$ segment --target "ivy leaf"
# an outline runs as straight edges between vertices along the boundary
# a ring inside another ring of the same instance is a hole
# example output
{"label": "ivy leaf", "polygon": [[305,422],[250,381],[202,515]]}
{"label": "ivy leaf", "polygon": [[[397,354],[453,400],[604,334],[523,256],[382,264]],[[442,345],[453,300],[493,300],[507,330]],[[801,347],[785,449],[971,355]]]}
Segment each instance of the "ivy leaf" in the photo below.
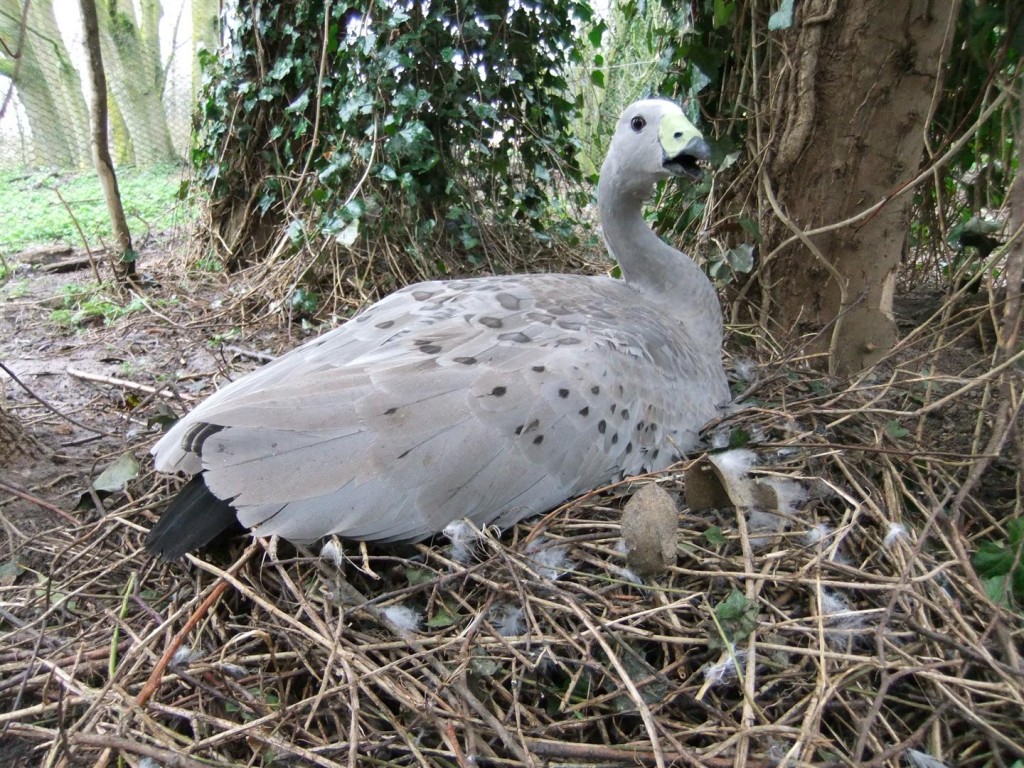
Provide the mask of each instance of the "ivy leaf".
{"label": "ivy leaf", "polygon": [[[747,599],[743,593],[738,590],[734,589],[727,599],[716,605],[714,611],[717,621],[728,642],[733,643],[745,639],[755,630],[758,624],[757,617],[758,608],[755,602]],[[712,635],[712,645],[720,648],[722,639],[715,628]]]}
{"label": "ivy leaf", "polygon": [[724,544],[726,540],[723,534],[721,527],[716,525],[709,528],[704,532],[704,536],[708,543],[717,546]]}
{"label": "ivy leaf", "polygon": [[793,16],[793,0],[783,0],[780,4],[779,10],[771,14],[768,24],[769,31],[776,31],[788,29],[792,26]]}
{"label": "ivy leaf", "polygon": [[359,235],[359,220],[355,219],[347,224],[335,237],[335,240],[341,245],[347,248],[351,248],[357,240]]}
{"label": "ivy leaf", "polygon": [[716,30],[727,26],[731,23],[735,13],[735,2],[728,0],[714,0],[713,21],[713,25]]}
{"label": "ivy leaf", "polygon": [[306,89],[294,100],[286,107],[285,112],[291,114],[304,112],[309,104],[309,89]]}
{"label": "ivy leaf", "polygon": [[122,490],[129,481],[138,477],[140,470],[140,465],[131,452],[121,455],[105,469],[93,482],[93,488],[98,491],[114,492]]}
{"label": "ivy leaf", "polygon": [[1008,605],[1008,598],[1007,589],[1009,577],[1007,573],[1002,575],[994,576],[981,580],[986,596],[993,602],[1004,607]]}
{"label": "ivy leaf", "polygon": [[450,626],[456,622],[457,616],[451,613],[445,606],[441,606],[425,623],[428,628],[437,629],[445,628]]}
{"label": "ivy leaf", "polygon": [[909,431],[900,425],[899,421],[894,419],[885,424],[885,432],[891,437],[895,439],[899,439],[909,435]]}
{"label": "ivy leaf", "polygon": [[744,243],[730,249],[726,254],[726,259],[734,272],[745,274],[751,272],[754,266],[754,246],[750,244]]}

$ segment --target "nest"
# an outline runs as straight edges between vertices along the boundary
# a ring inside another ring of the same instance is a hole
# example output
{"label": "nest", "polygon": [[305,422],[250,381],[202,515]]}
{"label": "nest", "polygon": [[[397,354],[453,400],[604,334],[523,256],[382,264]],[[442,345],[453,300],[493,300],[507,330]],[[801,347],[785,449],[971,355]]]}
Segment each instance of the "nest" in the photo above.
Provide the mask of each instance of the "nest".
{"label": "nest", "polygon": [[[331,541],[316,555],[277,541],[239,540],[179,564],[156,563],[139,545],[168,494],[167,479],[144,475],[120,505],[93,522],[50,532],[24,544],[19,561],[36,567],[2,586],[4,637],[0,658],[3,738],[46,765],[105,764],[373,766],[566,765],[895,765],[932,758],[967,765],[1007,765],[1023,755],[1022,620],[1011,595],[992,595],[970,561],[980,542],[1003,538],[1017,498],[1016,471],[1006,465],[1006,446],[1017,411],[999,411],[998,375],[965,369],[937,370],[934,340],[918,334],[917,349],[906,347],[867,377],[842,386],[797,364],[736,364],[752,379],[743,406],[712,427],[711,441],[752,451],[751,477],[794,480],[805,490],[796,508],[774,511],[780,522],[769,534],[751,529],[751,508],[680,509],[678,556],[660,576],[641,579],[628,568],[620,543],[620,509],[640,484],[654,482],[683,499],[686,461],[662,473],[607,488],[504,532],[470,530],[415,546],[366,549]],[[952,437],[946,417],[957,409],[966,425]]]}

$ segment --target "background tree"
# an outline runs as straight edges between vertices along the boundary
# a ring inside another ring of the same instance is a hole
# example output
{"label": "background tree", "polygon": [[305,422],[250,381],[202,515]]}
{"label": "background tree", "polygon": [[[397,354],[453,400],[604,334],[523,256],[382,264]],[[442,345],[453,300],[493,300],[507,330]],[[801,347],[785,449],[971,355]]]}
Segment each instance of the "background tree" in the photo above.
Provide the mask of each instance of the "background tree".
{"label": "background tree", "polygon": [[89,159],[88,118],[80,80],[57,26],[51,1],[23,3],[18,0],[0,0],[0,73],[14,81],[32,132],[37,163],[67,168],[79,168],[87,165]]}
{"label": "background tree", "polygon": [[[856,371],[880,358],[896,339],[891,307],[896,274],[909,243],[945,242],[946,224],[928,234],[915,229],[929,184],[941,179],[959,189],[962,158],[973,163],[972,134],[972,125],[1005,85],[1013,82],[1019,61],[1020,12],[1013,3],[888,3],[872,0],[790,3],[707,1],[686,9],[671,9],[662,36],[687,29],[672,50],[672,62],[661,82],[661,91],[697,98],[717,137],[717,164],[728,169],[715,180],[718,210],[711,234],[728,257],[738,244],[757,245],[760,255],[756,280],[737,291],[748,316],[779,335],[806,338],[808,352],[828,353],[833,368]],[[1002,112],[988,112],[990,134],[1000,132],[1000,115],[1014,114],[1003,102]],[[1003,159],[1008,144],[989,140],[985,152]],[[959,74],[947,78],[947,63],[954,52],[952,69]],[[1005,176],[993,186],[1006,190]],[[1003,166],[1012,178],[1013,160]],[[918,175],[927,163],[933,173]]]}
{"label": "background tree", "polygon": [[162,12],[159,0],[144,0],[139,4],[140,14],[136,14],[135,3],[115,0],[100,0],[96,4],[104,62],[110,73],[107,79],[116,101],[117,113],[124,122],[130,142],[130,158],[142,158],[148,163],[170,162],[178,159],[171,140],[162,100],[165,83],[164,71],[160,56],[159,21]]}

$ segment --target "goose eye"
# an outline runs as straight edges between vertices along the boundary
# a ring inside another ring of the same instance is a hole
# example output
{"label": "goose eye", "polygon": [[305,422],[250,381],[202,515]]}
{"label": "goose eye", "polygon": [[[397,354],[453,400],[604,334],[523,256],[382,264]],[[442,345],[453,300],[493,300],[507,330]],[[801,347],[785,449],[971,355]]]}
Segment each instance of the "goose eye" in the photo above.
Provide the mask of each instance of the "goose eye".
{"label": "goose eye", "polygon": [[631,120],[630,124],[632,129],[637,133],[641,132],[646,125],[646,120],[641,116],[634,116]]}

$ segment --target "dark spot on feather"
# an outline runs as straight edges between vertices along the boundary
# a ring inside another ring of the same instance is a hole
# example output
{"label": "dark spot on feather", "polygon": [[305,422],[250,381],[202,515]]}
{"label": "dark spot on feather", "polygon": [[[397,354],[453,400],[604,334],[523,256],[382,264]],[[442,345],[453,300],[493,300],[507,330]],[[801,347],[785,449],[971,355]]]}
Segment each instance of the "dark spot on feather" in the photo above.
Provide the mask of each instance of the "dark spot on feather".
{"label": "dark spot on feather", "polygon": [[508,341],[518,343],[528,343],[532,341],[531,337],[520,331],[511,332],[500,334],[497,338],[502,341]]}
{"label": "dark spot on feather", "polygon": [[384,413],[384,415],[392,415],[396,413],[398,409],[397,407],[389,407]]}
{"label": "dark spot on feather", "polygon": [[483,316],[479,318],[479,322],[485,326],[494,329],[498,329],[502,328],[504,324],[502,320],[498,318],[487,316]]}
{"label": "dark spot on feather", "polygon": [[613,403],[612,403],[610,407],[610,412],[613,416],[617,408],[617,404]]}
{"label": "dark spot on feather", "polygon": [[500,397],[506,394],[507,390],[506,386],[497,386],[492,389],[491,394],[496,397]]}
{"label": "dark spot on feather", "polygon": [[578,414],[585,417],[589,415],[589,406],[586,406],[579,410]]}
{"label": "dark spot on feather", "polygon": [[580,331],[583,325],[580,321],[565,319],[567,320],[562,320],[556,321],[555,325],[560,328],[570,331]]}
{"label": "dark spot on feather", "polygon": [[657,424],[653,422],[649,424],[647,428],[649,432],[654,432],[657,428]]}
{"label": "dark spot on feather", "polygon": [[412,448],[408,449],[402,453],[396,458],[401,459],[405,457],[410,453],[412,449],[410,449]]}
{"label": "dark spot on feather", "polygon": [[496,297],[500,305],[507,310],[518,310],[521,305],[521,301],[513,295],[509,293],[504,292],[497,294]]}
{"label": "dark spot on feather", "polygon": [[477,359],[474,357],[458,357],[454,358],[455,362],[465,365],[472,365],[477,363]]}
{"label": "dark spot on feather", "polygon": [[577,338],[573,337],[566,337],[558,340],[555,344],[555,346],[568,346],[580,344],[581,340]]}
{"label": "dark spot on feather", "polygon": [[628,409],[622,409],[620,413],[621,418],[625,421],[629,419],[629,413]]}
{"label": "dark spot on feather", "polygon": [[658,457],[660,450],[661,449],[655,449],[652,454],[652,460],[656,460]]}
{"label": "dark spot on feather", "polygon": [[645,422],[641,420],[637,423],[636,428],[637,431],[641,431],[644,429],[645,423]]}
{"label": "dark spot on feather", "polygon": [[412,297],[417,301],[427,301],[435,295],[434,292],[427,291],[423,290],[417,290],[412,292]]}
{"label": "dark spot on feather", "polygon": [[633,450],[633,444],[630,440],[630,442],[628,442],[626,446],[625,451],[627,454],[632,452]]}
{"label": "dark spot on feather", "polygon": [[606,422],[603,419],[598,422],[598,429],[599,433],[604,434],[606,430],[607,426]]}
{"label": "dark spot on feather", "polygon": [[616,444],[618,442],[619,436],[617,433],[612,436],[611,442],[612,444]]}
{"label": "dark spot on feather", "polygon": [[590,390],[592,394],[597,395],[600,393],[600,387],[597,385],[593,385]]}
{"label": "dark spot on feather", "polygon": [[376,324],[375,327],[379,329],[386,329],[391,327],[396,323],[392,320],[387,320]]}
{"label": "dark spot on feather", "polygon": [[432,344],[420,344],[420,351],[425,354],[433,355],[438,354],[442,351],[442,347],[440,345]]}
{"label": "dark spot on feather", "polygon": [[541,365],[537,365],[539,366],[533,366],[532,369],[534,372],[543,373],[545,370],[545,366]]}
{"label": "dark spot on feather", "polygon": [[534,438],[533,443],[534,445],[538,445],[542,443],[544,439],[544,435],[538,435],[538,436]]}
{"label": "dark spot on feather", "polygon": [[624,389],[623,385],[619,384],[615,386],[619,395],[620,396],[624,395]]}
{"label": "dark spot on feather", "polygon": [[567,398],[569,395],[569,390],[564,388],[559,388],[558,393],[559,397],[563,399]]}

